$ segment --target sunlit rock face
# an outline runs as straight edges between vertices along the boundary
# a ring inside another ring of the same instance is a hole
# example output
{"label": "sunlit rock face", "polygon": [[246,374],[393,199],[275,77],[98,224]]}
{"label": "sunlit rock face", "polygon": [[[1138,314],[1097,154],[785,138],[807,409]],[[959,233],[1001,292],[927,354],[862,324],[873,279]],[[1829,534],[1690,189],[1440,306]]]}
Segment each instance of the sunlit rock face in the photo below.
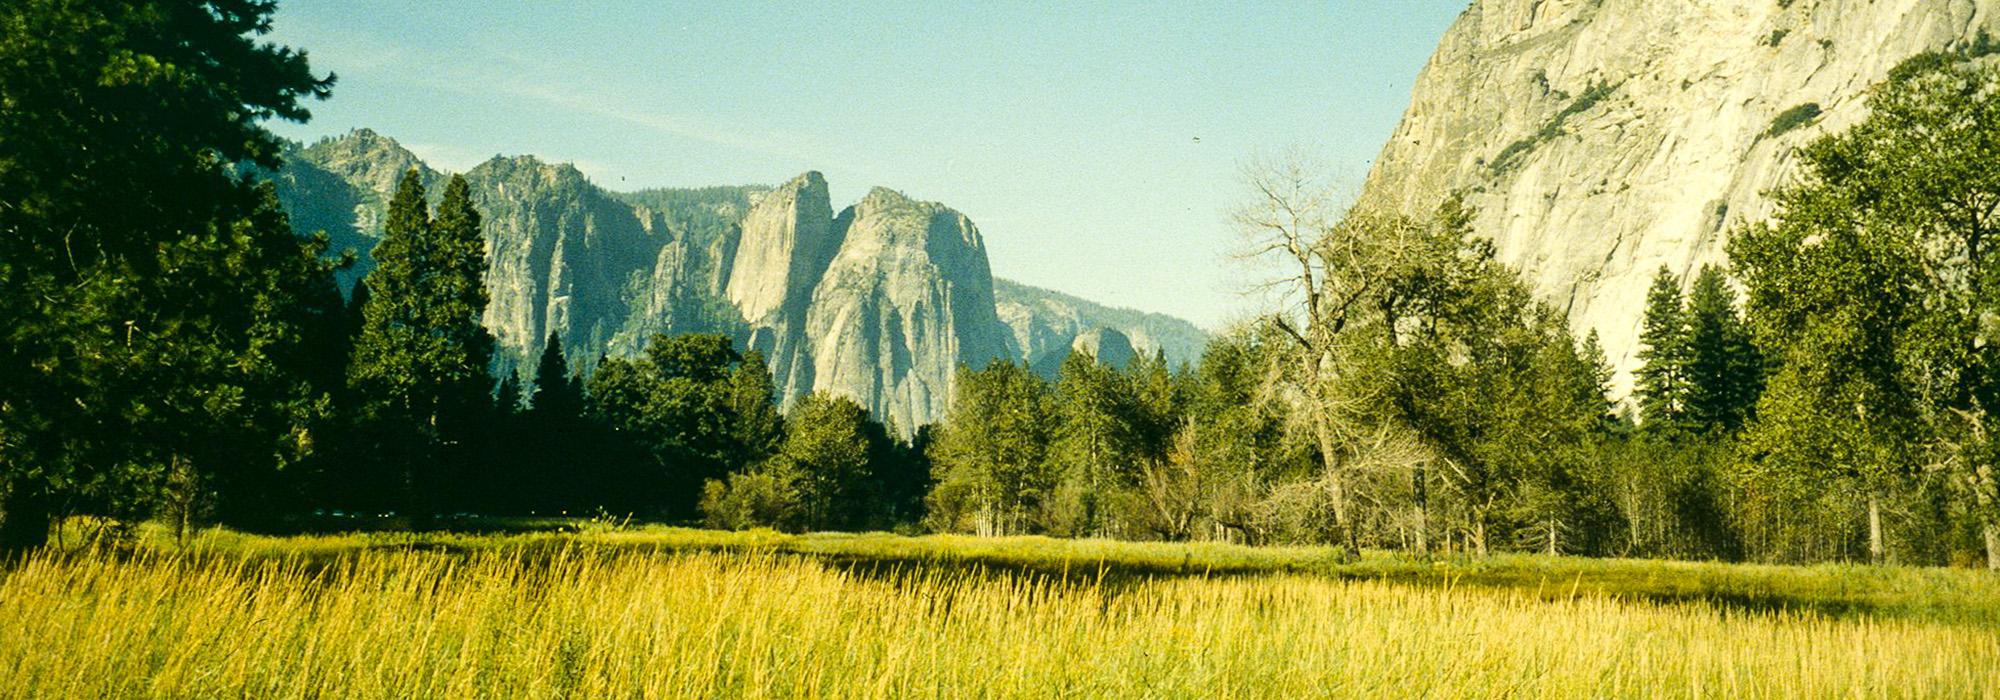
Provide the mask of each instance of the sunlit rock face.
{"label": "sunlit rock face", "polygon": [[1463,192],[1476,211],[1475,229],[1494,240],[1501,259],[1521,269],[1546,300],[1567,311],[1579,335],[1595,329],[1618,372],[1619,392],[1629,389],[1645,290],[1661,265],[1684,276],[1705,264],[1722,262],[1728,230],[1772,215],[1768,191],[1795,172],[1794,148],[1865,117],[1865,89],[1910,55],[1968,42],[1982,30],[2000,35],[2000,0],[1476,0],[1457,20],[1418,79],[1406,116],[1374,165],[1360,202],[1416,214],[1430,211],[1448,192]]}
{"label": "sunlit rock face", "polygon": [[551,332],[561,337],[565,348],[592,349],[588,362],[610,345],[629,319],[634,296],[627,293],[627,281],[649,272],[668,237],[657,215],[607,197],[570,164],[548,164],[529,156],[491,159],[466,173],[487,243],[489,303],[482,320],[495,337],[504,368],[531,368]]}
{"label": "sunlit rock face", "polygon": [[1011,359],[1006,331],[995,313],[991,273],[982,237],[966,216],[936,203],[915,201],[879,186],[836,218],[832,225],[842,242],[813,295],[805,330],[811,341],[815,387],[850,396],[904,430],[942,418],[950,403],[958,364],[979,367],[994,359]]}
{"label": "sunlit rock face", "polygon": [[729,300],[753,328],[747,345],[764,354],[771,366],[773,377],[787,403],[815,389],[811,342],[804,331],[807,314],[825,271],[839,249],[842,241],[834,227],[827,185],[819,172],[808,172],[762,196],[749,210],[740,225],[741,234],[725,291]]}

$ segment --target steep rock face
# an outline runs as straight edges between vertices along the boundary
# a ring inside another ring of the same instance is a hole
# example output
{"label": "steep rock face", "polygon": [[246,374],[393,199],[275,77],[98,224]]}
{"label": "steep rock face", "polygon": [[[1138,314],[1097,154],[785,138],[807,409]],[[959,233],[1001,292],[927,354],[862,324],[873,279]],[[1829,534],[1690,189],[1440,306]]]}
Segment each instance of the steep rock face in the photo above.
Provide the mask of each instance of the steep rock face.
{"label": "steep rock face", "polygon": [[769,188],[750,186],[689,189],[655,189],[632,193],[606,193],[630,206],[664,238],[649,270],[630,272],[623,286],[629,315],[604,351],[613,356],[639,355],[655,333],[717,332],[743,341],[752,332],[739,311],[724,297],[741,235],[740,223],[752,205]]}
{"label": "steep rock face", "polygon": [[1661,265],[1685,276],[1707,263],[1721,262],[1729,228],[1768,217],[1773,207],[1764,194],[1794,172],[1793,148],[1865,116],[1864,91],[1900,61],[1921,51],[1942,49],[2000,27],[1999,0],[1476,0],[1451,28],[1415,84],[1410,109],[1375,164],[1360,202],[1421,215],[1452,191],[1464,192],[1476,212],[1475,229],[1494,240],[1501,259],[1520,268],[1546,299],[1566,310],[1579,334],[1595,329],[1618,372],[1621,392],[1629,386],[1645,289]]}
{"label": "steep rock face", "polygon": [[808,172],[761,197],[750,209],[740,225],[742,231],[727,287],[727,296],[751,323],[759,323],[803,307],[841,242],[833,236],[831,207],[825,180],[819,172]]}
{"label": "steep rock face", "polygon": [[[466,173],[476,207],[482,212],[489,264],[487,279],[489,302],[483,321],[496,338],[503,370],[531,367],[550,333],[559,334],[566,348],[608,348],[629,317],[628,278],[650,269],[669,234],[660,216],[607,197],[572,166],[548,164],[531,157],[494,158]],[[595,352],[577,360],[587,364],[595,361]]]}
{"label": "steep rock face", "polygon": [[815,366],[811,358],[811,339],[806,336],[805,325],[815,289],[841,246],[841,237],[835,228],[826,181],[819,172],[808,172],[759,198],[740,222],[741,235],[728,279],[727,296],[751,327],[748,346],[765,354],[771,366],[774,381],[788,401],[814,389]]}
{"label": "steep rock face", "polygon": [[1101,305],[1077,297],[996,278],[994,282],[997,314],[1009,328],[1016,356],[1036,367],[1059,364],[1080,338],[1103,329],[1114,330],[1127,339],[1133,353],[1151,355],[1159,352],[1174,366],[1197,362],[1209,339],[1208,334],[1187,321],[1169,316]]}
{"label": "steep rock face", "polygon": [[854,398],[875,413],[906,431],[944,416],[952,397],[955,371],[960,363],[978,367],[995,358],[1011,358],[1004,328],[995,314],[990,269],[980,234],[966,217],[939,204],[913,201],[891,190],[876,188],[857,204],[843,211],[832,225],[844,241],[813,294],[805,330],[812,343],[815,387]]}

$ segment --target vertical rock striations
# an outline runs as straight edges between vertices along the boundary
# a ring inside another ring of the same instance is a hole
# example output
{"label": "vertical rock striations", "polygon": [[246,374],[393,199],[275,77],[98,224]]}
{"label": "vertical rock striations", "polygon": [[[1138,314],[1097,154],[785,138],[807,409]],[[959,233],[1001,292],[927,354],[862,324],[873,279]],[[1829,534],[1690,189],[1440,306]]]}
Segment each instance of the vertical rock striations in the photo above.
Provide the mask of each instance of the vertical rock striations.
{"label": "vertical rock striations", "polygon": [[1722,259],[1727,229],[1772,213],[1764,193],[1792,173],[1794,147],[1862,118],[1864,90],[1908,56],[1969,41],[1982,30],[2000,32],[2000,0],[1475,0],[1448,32],[1418,79],[1405,117],[1373,167],[1361,203],[1421,214],[1453,190],[1465,193],[1477,212],[1475,229],[1494,240],[1501,258],[1523,270],[1545,297],[1568,312],[1579,333],[1597,329],[1624,386],[1635,363],[1639,314],[1650,278],[1662,264],[1682,275]]}
{"label": "vertical rock striations", "polygon": [[835,230],[827,185],[819,172],[808,172],[762,196],[748,211],[741,222],[741,236],[728,277],[726,295],[751,328],[747,345],[765,355],[770,364],[775,383],[787,403],[815,388],[815,367],[804,328],[815,291],[842,244],[840,233]]}
{"label": "vertical rock striations", "polygon": [[[530,156],[491,159],[466,174],[483,217],[489,264],[487,282],[490,298],[484,320],[499,345],[500,369],[530,368],[550,333],[558,334],[567,348],[607,348],[629,317],[628,279],[651,268],[668,235],[649,213],[609,198],[570,164],[546,164]],[[575,359],[577,364],[593,365],[595,353]]]}
{"label": "vertical rock striations", "polygon": [[814,292],[805,329],[811,344],[816,388],[848,395],[905,431],[940,418],[950,405],[956,368],[960,363],[977,367],[995,358],[1010,359],[1004,327],[995,314],[990,269],[981,236],[966,216],[935,203],[913,201],[889,189],[877,188],[839,215],[832,226],[843,241]]}

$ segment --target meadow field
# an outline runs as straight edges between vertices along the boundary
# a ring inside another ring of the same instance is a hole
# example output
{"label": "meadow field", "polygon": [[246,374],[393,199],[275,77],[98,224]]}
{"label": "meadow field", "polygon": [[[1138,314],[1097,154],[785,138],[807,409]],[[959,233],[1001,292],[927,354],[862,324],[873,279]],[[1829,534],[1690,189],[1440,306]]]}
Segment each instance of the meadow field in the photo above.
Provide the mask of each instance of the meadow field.
{"label": "meadow field", "polygon": [[2000,690],[2000,580],[1978,571],[1854,566],[1787,567],[1530,557],[1425,561],[1380,553],[1348,562],[1319,549],[877,535],[804,535],[587,527],[581,531],[502,534],[377,533],[279,538],[210,530],[182,541],[150,528],[132,547],[57,549],[10,565],[0,576],[0,697],[1997,697]]}

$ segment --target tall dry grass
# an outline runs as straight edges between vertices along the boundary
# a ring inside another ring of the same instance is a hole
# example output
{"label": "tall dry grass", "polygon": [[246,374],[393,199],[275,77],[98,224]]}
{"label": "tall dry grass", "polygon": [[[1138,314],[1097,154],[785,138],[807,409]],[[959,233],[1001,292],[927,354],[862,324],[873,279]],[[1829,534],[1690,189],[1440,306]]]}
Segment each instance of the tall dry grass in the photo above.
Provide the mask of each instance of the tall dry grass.
{"label": "tall dry grass", "polygon": [[1992,697],[2000,692],[2000,632],[1984,626],[1729,612],[1699,604],[1651,605],[1595,596],[1553,599],[1527,591],[1413,587],[1289,575],[1224,578],[1182,577],[1103,584],[924,565],[866,575],[797,556],[728,552],[656,554],[579,546],[539,552],[496,550],[465,555],[415,551],[367,552],[312,564],[223,555],[49,555],[25,561],[0,578],[0,697],[1301,697]]}

